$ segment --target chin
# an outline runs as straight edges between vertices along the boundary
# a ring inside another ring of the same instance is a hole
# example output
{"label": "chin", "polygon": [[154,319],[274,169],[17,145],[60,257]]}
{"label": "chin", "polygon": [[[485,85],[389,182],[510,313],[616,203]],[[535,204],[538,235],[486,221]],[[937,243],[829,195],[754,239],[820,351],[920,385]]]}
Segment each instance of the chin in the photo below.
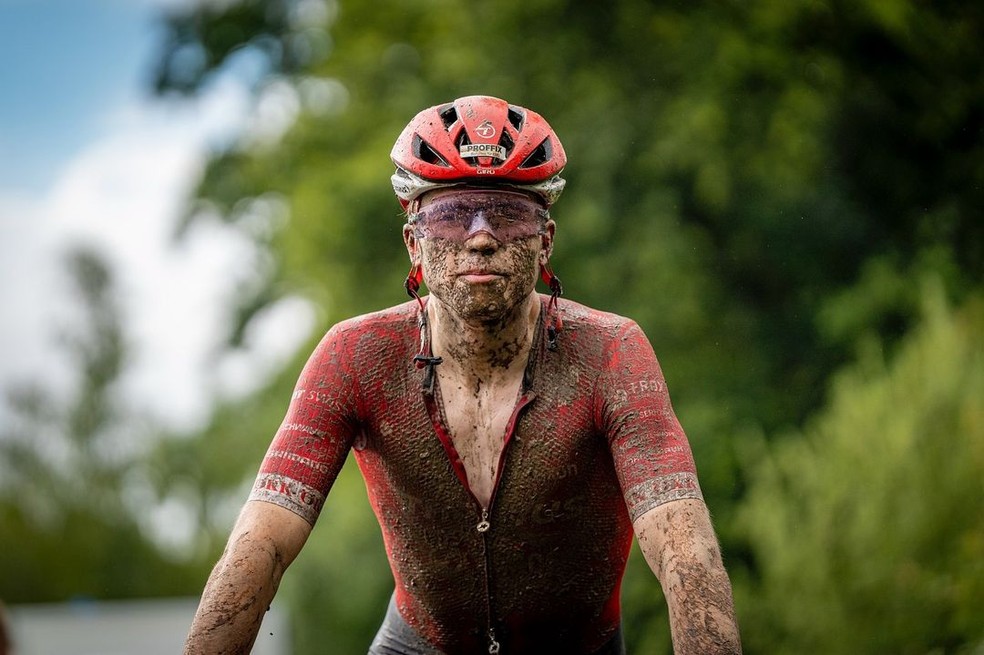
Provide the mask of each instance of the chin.
{"label": "chin", "polygon": [[511,294],[499,285],[490,285],[484,288],[470,289],[466,288],[458,289],[443,301],[465,322],[474,322],[487,323],[500,321],[508,316],[515,303],[510,301]]}
{"label": "chin", "polygon": [[487,323],[498,322],[505,318],[509,313],[508,306],[501,297],[493,301],[485,302],[474,300],[455,307],[454,308],[461,318],[469,322],[474,322]]}

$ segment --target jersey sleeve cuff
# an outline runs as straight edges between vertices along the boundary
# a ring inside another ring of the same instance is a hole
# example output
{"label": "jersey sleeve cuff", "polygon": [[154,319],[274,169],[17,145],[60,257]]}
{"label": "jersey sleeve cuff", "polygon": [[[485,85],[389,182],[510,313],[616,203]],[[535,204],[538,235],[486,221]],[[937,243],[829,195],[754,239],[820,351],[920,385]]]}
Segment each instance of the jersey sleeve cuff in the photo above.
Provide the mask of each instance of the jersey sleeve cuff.
{"label": "jersey sleeve cuff", "polygon": [[313,487],[297,480],[282,475],[269,473],[262,473],[257,477],[248,499],[271,503],[292,511],[313,526],[317,519],[323,506],[325,499],[324,495]]}
{"label": "jersey sleeve cuff", "polygon": [[703,500],[696,474],[691,472],[678,472],[642,482],[628,489],[624,493],[631,520],[633,521],[655,507],[674,500],[687,499]]}

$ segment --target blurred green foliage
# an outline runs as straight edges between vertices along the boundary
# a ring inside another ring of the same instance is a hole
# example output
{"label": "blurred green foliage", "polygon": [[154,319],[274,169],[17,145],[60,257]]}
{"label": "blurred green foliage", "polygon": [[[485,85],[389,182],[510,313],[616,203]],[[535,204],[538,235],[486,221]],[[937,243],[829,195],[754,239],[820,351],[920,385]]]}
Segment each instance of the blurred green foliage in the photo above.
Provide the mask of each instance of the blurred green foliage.
{"label": "blurred green foliage", "polygon": [[977,295],[956,312],[947,306],[939,283],[927,281],[922,294],[924,321],[906,336],[889,362],[878,340],[868,338],[858,361],[835,376],[829,405],[808,422],[802,431],[771,448],[762,440],[746,439],[741,450],[754,479],[740,507],[737,524],[753,548],[757,577],[736,585],[745,614],[745,640],[750,651],[768,653],[878,653],[979,652],[984,645],[980,608],[984,606],[984,395],[984,297]]}
{"label": "blurred green foliage", "polygon": [[[972,619],[981,600],[981,375],[984,167],[984,10],[973,3],[897,0],[682,3],[533,0],[469,3],[458,0],[398,1],[241,0],[195,6],[170,15],[155,82],[160,94],[197,94],[244,60],[263,63],[253,81],[258,106],[300,108],[296,119],[280,138],[246,137],[213,156],[182,225],[218,218],[244,230],[268,257],[261,277],[229,302],[237,311],[228,336],[233,348],[257,313],[283,296],[301,294],[318,306],[323,327],[350,316],[402,301],[407,261],[399,235],[400,210],[389,188],[389,149],[406,122],[421,108],[473,93],[493,94],[543,113],[559,134],[569,155],[568,190],[552,212],[559,226],[553,265],[574,300],[637,319],[661,358],[679,416],[690,435],[703,485],[733,578],[747,652],[955,653],[980,646],[984,632]],[[293,607],[297,653],[364,651],[385,606],[392,582],[357,470],[347,464],[307,548],[288,574],[280,595]],[[278,423],[307,348],[255,396],[220,407],[202,433],[165,439],[146,467],[162,499],[192,489],[202,533],[192,566],[204,572],[221,548],[229,518],[215,508],[243,494]],[[626,634],[630,652],[669,652],[669,631],[658,585],[635,552],[623,588]]]}

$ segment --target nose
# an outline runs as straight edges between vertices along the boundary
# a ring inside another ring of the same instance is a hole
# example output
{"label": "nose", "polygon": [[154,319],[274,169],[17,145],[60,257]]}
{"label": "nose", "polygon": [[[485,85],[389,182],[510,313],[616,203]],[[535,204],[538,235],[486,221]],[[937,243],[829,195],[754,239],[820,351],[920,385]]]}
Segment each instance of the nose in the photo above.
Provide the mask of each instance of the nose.
{"label": "nose", "polygon": [[478,212],[472,220],[465,244],[468,249],[481,252],[491,252],[497,249],[499,245],[498,241],[491,226],[482,212]]}
{"label": "nose", "polygon": [[491,225],[485,216],[484,211],[480,211],[471,218],[468,234],[468,239],[483,231],[494,237],[494,231]]}

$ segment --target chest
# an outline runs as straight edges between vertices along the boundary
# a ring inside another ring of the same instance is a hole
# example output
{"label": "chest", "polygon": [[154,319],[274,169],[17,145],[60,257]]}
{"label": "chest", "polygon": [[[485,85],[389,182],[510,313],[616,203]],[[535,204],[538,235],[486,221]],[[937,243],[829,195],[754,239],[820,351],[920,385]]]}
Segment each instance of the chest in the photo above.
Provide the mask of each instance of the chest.
{"label": "chest", "polygon": [[537,550],[540,540],[569,539],[569,531],[588,519],[623,521],[625,508],[607,442],[595,420],[594,377],[562,361],[563,367],[547,361],[528,390],[522,391],[522,379],[507,387],[482,387],[482,393],[444,377],[438,379],[431,393],[421,390],[421,377],[408,376],[405,385],[387,387],[372,397],[364,439],[354,449],[379,521],[387,532],[437,526],[461,526],[462,534],[473,535],[485,508],[493,524],[510,526],[509,534]]}
{"label": "chest", "polygon": [[500,462],[510,421],[515,411],[521,387],[521,377],[517,375],[515,379],[502,381],[496,384],[485,384],[454,379],[450,377],[440,379],[440,403],[443,420],[446,426],[453,446],[465,470],[469,488],[483,506],[488,507],[499,471]]}

